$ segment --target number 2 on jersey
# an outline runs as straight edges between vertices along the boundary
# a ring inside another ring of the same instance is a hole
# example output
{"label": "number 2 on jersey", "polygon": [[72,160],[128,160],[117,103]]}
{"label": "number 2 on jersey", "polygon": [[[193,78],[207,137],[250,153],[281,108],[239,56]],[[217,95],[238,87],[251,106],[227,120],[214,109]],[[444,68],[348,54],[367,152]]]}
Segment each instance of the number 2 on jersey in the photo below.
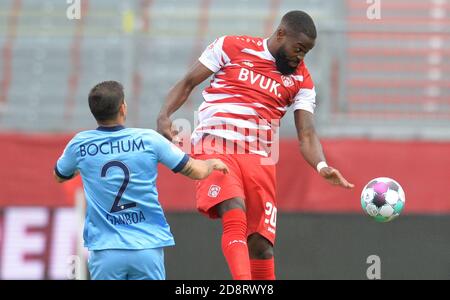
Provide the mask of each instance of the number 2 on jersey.
{"label": "number 2 on jersey", "polygon": [[119,205],[120,200],[129,182],[130,176],[130,172],[127,166],[123,163],[119,161],[110,161],[103,166],[101,172],[101,177],[105,177],[106,175],[107,170],[112,167],[119,167],[124,173],[124,179],[120,188],[115,198],[115,200],[111,208],[110,213],[113,213],[121,211],[136,206],[135,202],[128,203],[123,205]]}

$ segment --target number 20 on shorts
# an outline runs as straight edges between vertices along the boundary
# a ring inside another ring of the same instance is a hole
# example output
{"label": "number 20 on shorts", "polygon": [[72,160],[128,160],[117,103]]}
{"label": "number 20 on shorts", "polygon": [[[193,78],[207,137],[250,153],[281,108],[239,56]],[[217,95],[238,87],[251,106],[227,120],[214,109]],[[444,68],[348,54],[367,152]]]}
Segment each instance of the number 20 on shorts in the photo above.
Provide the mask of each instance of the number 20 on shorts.
{"label": "number 20 on shorts", "polygon": [[273,233],[275,233],[276,223],[277,209],[273,204],[273,203],[267,201],[265,205],[265,223],[268,224],[268,230]]}

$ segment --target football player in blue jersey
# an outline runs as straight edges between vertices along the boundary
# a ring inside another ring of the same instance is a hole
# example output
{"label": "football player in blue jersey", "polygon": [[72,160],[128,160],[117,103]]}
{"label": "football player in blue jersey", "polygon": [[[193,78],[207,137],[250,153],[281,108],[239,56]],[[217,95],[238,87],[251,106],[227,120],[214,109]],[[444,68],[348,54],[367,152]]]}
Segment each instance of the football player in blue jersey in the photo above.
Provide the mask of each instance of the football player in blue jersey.
{"label": "football player in blue jersey", "polygon": [[114,81],[108,81],[97,84],[90,92],[88,99],[90,109],[99,126],[96,130],[81,131],[73,137],[58,160],[54,170],[55,179],[61,183],[79,174],[82,178],[86,201],[86,215],[83,234],[85,247],[90,251],[88,262],[91,279],[165,279],[164,254],[164,247],[174,245],[174,240],[158,199],[156,184],[157,174],[157,164],[161,163],[172,170],[197,180],[205,178],[215,169],[227,174],[228,167],[219,159],[197,160],[190,157],[154,130],[124,127],[127,110],[122,84]]}

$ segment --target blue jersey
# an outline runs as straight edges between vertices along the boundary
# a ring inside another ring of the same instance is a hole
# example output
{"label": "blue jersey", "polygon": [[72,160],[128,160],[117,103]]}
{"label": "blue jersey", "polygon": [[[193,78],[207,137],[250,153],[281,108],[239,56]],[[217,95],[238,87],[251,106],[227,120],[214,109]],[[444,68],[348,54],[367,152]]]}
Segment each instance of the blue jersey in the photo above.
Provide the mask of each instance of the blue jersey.
{"label": "blue jersey", "polygon": [[189,158],[186,154],[155,131],[148,129],[126,128],[122,126],[100,127],[95,130],[84,131],[79,133],[69,142],[55,167],[55,171],[60,178],[70,179],[78,169],[82,178],[86,200],[86,216],[84,228],[84,244],[90,250],[115,249],[142,249],[155,248],[174,245],[174,240],[158,199],[156,184],[157,174],[157,164],[160,162],[175,172],[180,171],[185,165]]}

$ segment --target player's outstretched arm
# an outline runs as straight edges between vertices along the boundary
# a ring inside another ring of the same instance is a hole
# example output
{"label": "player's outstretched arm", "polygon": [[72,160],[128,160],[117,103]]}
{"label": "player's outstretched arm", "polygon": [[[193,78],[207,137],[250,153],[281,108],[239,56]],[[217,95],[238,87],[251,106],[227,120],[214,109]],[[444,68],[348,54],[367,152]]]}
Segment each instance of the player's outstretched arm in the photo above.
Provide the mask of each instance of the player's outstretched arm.
{"label": "player's outstretched arm", "polygon": [[182,174],[192,179],[199,180],[203,179],[209,176],[213,170],[222,171],[225,175],[229,171],[227,166],[219,159],[197,160],[198,159],[189,158],[189,160],[184,167],[180,172]]}
{"label": "player's outstretched arm", "polygon": [[195,87],[213,74],[214,73],[198,61],[197,61],[183,78],[178,82],[175,85],[169,92],[165,102],[160,110],[157,121],[157,131],[166,138],[171,141],[177,132],[172,129],[172,123],[170,116],[183,105]]}
{"label": "player's outstretched arm", "polygon": [[[300,149],[303,156],[308,163],[315,169],[320,162],[325,162],[325,158],[321,144],[315,130],[313,114],[305,110],[296,110],[294,113],[297,133],[300,144]],[[319,174],[330,183],[334,185],[338,185],[345,188],[353,188],[354,186],[345,179],[337,169],[327,166],[320,168]]]}

